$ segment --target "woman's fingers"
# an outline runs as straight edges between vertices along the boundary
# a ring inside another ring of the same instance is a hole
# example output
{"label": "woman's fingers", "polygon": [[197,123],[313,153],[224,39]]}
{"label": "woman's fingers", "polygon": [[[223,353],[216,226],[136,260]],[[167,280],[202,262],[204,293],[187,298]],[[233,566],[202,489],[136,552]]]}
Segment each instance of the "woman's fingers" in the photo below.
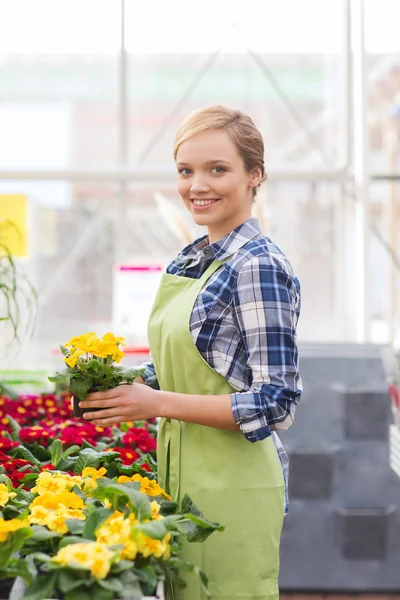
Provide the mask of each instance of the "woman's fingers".
{"label": "woman's fingers", "polygon": [[90,401],[95,401],[106,400],[110,399],[117,398],[119,397],[121,392],[121,388],[117,387],[118,388],[114,388],[101,392],[93,392],[89,394],[88,393],[87,399]]}
{"label": "woman's fingers", "polygon": [[118,417],[109,417],[111,418],[96,419],[92,421],[95,426],[109,426],[118,424],[127,420],[126,418]]}
{"label": "woman's fingers", "polygon": [[83,413],[83,418],[87,420],[94,420],[115,418],[117,417],[121,420],[126,419],[125,412],[120,406],[116,408],[112,408],[98,411],[94,412],[87,412]]}
{"label": "woman's fingers", "polygon": [[95,400],[90,400],[82,401],[79,403],[79,407],[85,409],[85,408],[89,409],[94,408],[112,408],[118,406],[119,406],[123,403],[117,400],[120,400],[116,398],[115,399]]}

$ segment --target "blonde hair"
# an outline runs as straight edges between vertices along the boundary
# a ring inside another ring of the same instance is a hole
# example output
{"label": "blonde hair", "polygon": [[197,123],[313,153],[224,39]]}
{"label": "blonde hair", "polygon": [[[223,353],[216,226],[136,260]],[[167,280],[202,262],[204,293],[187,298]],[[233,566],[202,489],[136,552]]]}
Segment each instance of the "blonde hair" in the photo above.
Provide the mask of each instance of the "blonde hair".
{"label": "blonde hair", "polygon": [[246,171],[251,173],[253,169],[259,167],[262,172],[262,179],[258,185],[253,189],[253,199],[256,195],[257,191],[263,181],[267,179],[265,172],[264,161],[264,142],[261,134],[254,124],[251,118],[240,110],[231,109],[221,105],[214,105],[206,108],[195,110],[188,115],[181,124],[175,138],[174,155],[175,161],[180,147],[186,140],[198,133],[211,129],[225,129],[229,134],[243,160]]}

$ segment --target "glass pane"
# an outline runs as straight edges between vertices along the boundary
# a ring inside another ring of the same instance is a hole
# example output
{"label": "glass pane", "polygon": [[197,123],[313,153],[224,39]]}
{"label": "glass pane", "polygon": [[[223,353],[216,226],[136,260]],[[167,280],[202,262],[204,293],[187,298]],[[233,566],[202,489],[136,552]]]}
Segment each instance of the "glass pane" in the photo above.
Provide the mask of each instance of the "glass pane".
{"label": "glass pane", "polygon": [[368,70],[367,74],[368,92],[368,119],[370,130],[370,136],[371,152],[370,156],[372,172],[397,172],[399,164],[399,139],[400,105],[399,93],[400,85],[400,50],[398,30],[398,24],[400,20],[400,4],[389,0],[365,0],[365,13],[367,62]]}
{"label": "glass pane", "polygon": [[113,275],[116,252],[116,231],[119,187],[115,184],[91,182],[76,184],[65,182],[3,182],[0,186],[0,200],[3,194],[18,194],[26,197],[28,201],[28,252],[26,257],[17,259],[18,264],[26,271],[38,293],[39,301],[39,310],[33,344],[29,345],[25,339],[23,351],[15,361],[25,368],[42,363],[47,364],[55,351],[73,335],[86,331],[110,328],[112,316]]}
{"label": "glass pane", "polygon": [[298,330],[299,340],[310,342],[328,342],[349,341],[353,339],[354,333],[348,325],[351,316],[347,298],[348,292],[347,274],[349,250],[346,238],[346,206],[348,199],[342,194],[339,185],[324,183],[285,183],[273,184],[270,181],[264,207],[264,231],[282,250],[289,258],[300,281],[302,292],[302,307]]}
{"label": "glass pane", "polygon": [[370,333],[372,341],[379,343],[387,343],[391,340],[400,339],[400,208],[400,184],[396,182],[382,183],[371,184],[370,194],[371,220],[372,227],[370,249],[370,260],[371,268],[369,280],[370,324]]}
{"label": "glass pane", "polygon": [[343,48],[344,14],[342,2],[321,2],[310,0],[302,2],[264,0],[262,11],[267,18],[257,18],[261,8],[258,0],[249,0],[243,12],[243,2],[206,0],[194,16],[183,0],[153,1],[152,8],[158,19],[148,19],[148,6],[133,0],[127,0],[126,36],[129,55],[130,161],[132,165],[172,165],[171,157],[174,135],[178,124],[190,110],[216,103],[225,104],[249,112],[265,136],[267,161],[270,168],[323,169],[336,168],[344,163],[344,53]]}
{"label": "glass pane", "polygon": [[0,162],[3,169],[57,169],[75,167],[98,167],[105,164],[115,164],[117,160],[118,58],[120,27],[119,3],[114,0],[84,0],[60,0],[56,2],[49,0],[16,0],[12,2],[0,0],[0,129],[1,133]]}

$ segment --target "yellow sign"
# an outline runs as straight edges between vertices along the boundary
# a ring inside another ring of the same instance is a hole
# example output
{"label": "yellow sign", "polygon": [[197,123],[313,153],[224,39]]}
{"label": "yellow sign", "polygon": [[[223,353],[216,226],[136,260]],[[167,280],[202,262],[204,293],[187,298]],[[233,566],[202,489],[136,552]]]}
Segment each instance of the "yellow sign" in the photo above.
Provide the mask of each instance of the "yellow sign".
{"label": "yellow sign", "polygon": [[14,194],[4,195],[0,195],[0,243],[6,246],[14,257],[26,257],[28,244],[27,242],[28,228],[28,223],[27,208],[28,204],[26,196]]}

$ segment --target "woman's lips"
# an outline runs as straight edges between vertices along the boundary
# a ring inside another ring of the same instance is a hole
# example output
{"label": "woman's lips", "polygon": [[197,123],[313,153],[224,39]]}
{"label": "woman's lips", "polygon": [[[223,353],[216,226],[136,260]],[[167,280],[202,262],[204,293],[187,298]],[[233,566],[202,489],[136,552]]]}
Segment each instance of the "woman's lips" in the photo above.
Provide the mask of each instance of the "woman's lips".
{"label": "woman's lips", "polygon": [[206,202],[206,204],[196,204],[194,200],[191,200],[192,205],[195,210],[198,211],[206,210],[213,206],[220,201],[220,197],[215,199],[209,200],[211,201],[202,200],[202,202]]}

